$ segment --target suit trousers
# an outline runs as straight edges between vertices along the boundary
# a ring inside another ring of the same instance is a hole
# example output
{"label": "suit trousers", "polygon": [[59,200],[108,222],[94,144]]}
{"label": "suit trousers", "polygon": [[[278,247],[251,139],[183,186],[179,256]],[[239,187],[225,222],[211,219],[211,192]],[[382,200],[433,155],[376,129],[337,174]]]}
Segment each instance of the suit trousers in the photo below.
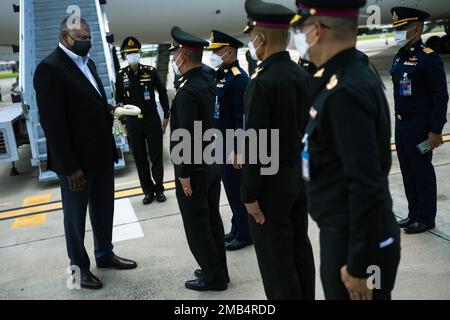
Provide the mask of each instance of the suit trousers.
{"label": "suit trousers", "polygon": [[67,178],[68,177],[60,176],[61,190],[64,218],[64,225],[66,242],[69,259],[72,266],[77,266],[83,271],[88,270],[90,266],[90,261],[84,245],[86,220],[86,214],[88,205],[94,240],[95,252],[96,261],[110,258],[113,254],[112,236],[114,208],[114,165],[112,161],[102,169],[94,172],[84,172],[87,182],[84,191],[80,192],[71,192]]}

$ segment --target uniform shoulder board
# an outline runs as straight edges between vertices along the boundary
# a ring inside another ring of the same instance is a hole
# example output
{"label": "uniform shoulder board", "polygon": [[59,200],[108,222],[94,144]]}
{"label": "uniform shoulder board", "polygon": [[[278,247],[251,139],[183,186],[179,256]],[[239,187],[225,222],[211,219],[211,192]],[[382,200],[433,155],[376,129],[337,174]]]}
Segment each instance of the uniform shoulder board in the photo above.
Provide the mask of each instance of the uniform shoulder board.
{"label": "uniform shoulder board", "polygon": [[236,76],[241,75],[241,71],[238,69],[240,68],[234,67],[231,69],[234,76]]}
{"label": "uniform shoulder board", "polygon": [[431,48],[427,47],[425,47],[424,46],[423,51],[425,54],[430,54],[434,52]]}

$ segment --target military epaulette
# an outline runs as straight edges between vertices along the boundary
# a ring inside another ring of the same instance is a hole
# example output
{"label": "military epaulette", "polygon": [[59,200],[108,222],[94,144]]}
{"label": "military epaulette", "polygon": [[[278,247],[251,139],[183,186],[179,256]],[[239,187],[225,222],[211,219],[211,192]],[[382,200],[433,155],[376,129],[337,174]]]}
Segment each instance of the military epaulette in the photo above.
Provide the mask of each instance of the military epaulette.
{"label": "military epaulette", "polygon": [[238,69],[240,68],[234,67],[233,66],[231,70],[234,76],[236,76],[241,75],[241,71]]}
{"label": "military epaulette", "polygon": [[426,54],[430,54],[434,52],[434,50],[432,50],[432,49],[428,47],[424,47],[423,50],[424,53]]}

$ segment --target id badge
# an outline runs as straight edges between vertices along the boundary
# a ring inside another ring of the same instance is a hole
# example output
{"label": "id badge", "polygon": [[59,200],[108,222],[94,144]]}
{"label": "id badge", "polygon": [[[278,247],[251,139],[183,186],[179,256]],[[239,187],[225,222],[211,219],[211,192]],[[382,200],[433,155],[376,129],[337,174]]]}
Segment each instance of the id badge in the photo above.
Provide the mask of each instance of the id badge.
{"label": "id badge", "polygon": [[302,169],[303,179],[308,182],[310,181],[310,161],[309,152],[306,148],[302,153]]}
{"label": "id badge", "polygon": [[412,82],[410,78],[409,80],[407,73],[405,73],[403,78],[400,82],[400,95],[403,96],[412,96]]}
{"label": "id badge", "polygon": [[214,112],[214,119],[220,119],[220,105],[218,101],[218,99],[216,96],[216,100]]}
{"label": "id badge", "polygon": [[302,143],[304,144],[304,148],[301,154],[302,164],[302,173],[303,179],[307,182],[311,181],[310,180],[310,158],[308,144],[309,135],[307,132],[302,139]]}
{"label": "id badge", "polygon": [[149,101],[150,99],[150,93],[147,87],[145,87],[144,94],[144,99],[145,101]]}

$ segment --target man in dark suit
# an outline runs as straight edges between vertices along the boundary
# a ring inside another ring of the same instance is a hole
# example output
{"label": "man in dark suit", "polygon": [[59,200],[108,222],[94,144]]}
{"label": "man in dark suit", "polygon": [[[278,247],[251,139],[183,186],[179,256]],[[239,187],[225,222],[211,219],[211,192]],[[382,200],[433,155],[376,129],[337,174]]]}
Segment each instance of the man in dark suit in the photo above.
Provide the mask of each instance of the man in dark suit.
{"label": "man in dark suit", "polygon": [[93,61],[89,59],[88,53],[91,46],[91,35],[90,28],[86,21],[81,19],[78,28],[69,28],[67,17],[61,24],[59,46],[39,64],[35,72],[34,83],[41,122],[47,139],[48,161],[48,169],[57,173],[60,179],[67,249],[73,272],[80,271],[80,284],[82,288],[100,289],[103,283],[90,272],[90,261],[84,246],[86,212],[88,204],[94,237],[97,268],[136,269],[136,263],[116,256],[113,252],[112,235],[114,204],[114,164],[117,160],[116,146],[112,133],[112,108],[108,106],[105,92]]}

